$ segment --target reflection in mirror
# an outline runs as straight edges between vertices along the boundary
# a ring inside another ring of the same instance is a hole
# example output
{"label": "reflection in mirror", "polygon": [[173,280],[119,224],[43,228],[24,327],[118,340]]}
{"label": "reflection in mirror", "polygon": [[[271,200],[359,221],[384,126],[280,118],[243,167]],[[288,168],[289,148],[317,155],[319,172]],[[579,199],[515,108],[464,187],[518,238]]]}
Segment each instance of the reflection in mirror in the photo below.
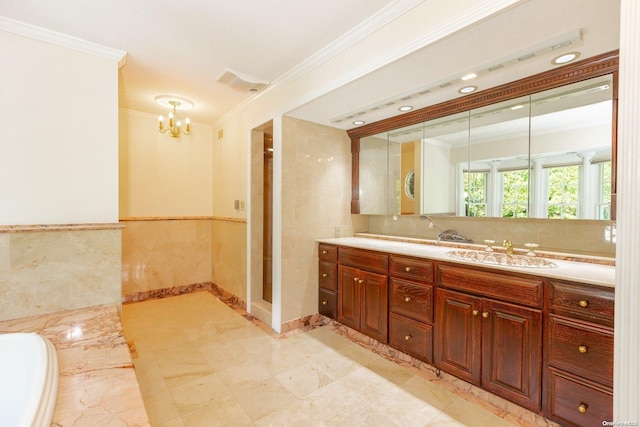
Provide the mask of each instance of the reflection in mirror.
{"label": "reflection in mirror", "polygon": [[421,213],[432,215],[438,214],[449,215],[456,215],[456,200],[459,194],[458,188],[462,181],[462,167],[468,160],[469,122],[469,112],[464,112],[429,121],[424,123],[424,136],[422,146],[423,189],[422,196]]}
{"label": "reflection in mirror", "polygon": [[584,219],[611,219],[612,99],[612,76],[608,75],[531,95],[531,149],[532,176],[531,216],[541,218]]}
{"label": "reflection in mirror", "polygon": [[411,215],[420,213],[420,190],[422,185],[421,174],[421,143],[423,132],[422,125],[420,124],[389,131],[389,157],[390,161],[389,186],[391,192],[389,200],[390,209],[393,215]]}
{"label": "reflection in mirror", "polygon": [[447,215],[514,218],[611,219],[611,202],[613,181],[612,162],[613,75],[611,74],[493,104],[374,135],[360,138],[359,165],[360,214],[380,215]]}
{"label": "reflection in mirror", "polygon": [[359,168],[360,198],[360,213],[374,215],[387,215],[392,213],[388,212],[387,200],[388,198],[388,157],[389,153],[387,132],[363,138],[360,141],[360,164],[363,166]]}
{"label": "reflection in mirror", "polygon": [[463,211],[459,215],[521,218],[529,215],[529,119],[530,107],[529,96],[526,96],[476,109],[470,111],[469,158],[464,172]]}

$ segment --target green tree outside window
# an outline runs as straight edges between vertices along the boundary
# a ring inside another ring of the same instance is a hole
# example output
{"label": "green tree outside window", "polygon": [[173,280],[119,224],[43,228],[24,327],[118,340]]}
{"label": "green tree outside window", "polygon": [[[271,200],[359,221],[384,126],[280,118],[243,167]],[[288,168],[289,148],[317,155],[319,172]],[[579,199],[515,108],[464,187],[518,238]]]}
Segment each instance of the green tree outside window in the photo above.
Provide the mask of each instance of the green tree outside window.
{"label": "green tree outside window", "polygon": [[550,168],[546,169],[548,176],[548,193],[547,218],[578,219],[579,178],[580,168],[579,164],[574,166],[569,166]]}
{"label": "green tree outside window", "polygon": [[526,218],[528,214],[529,172],[528,168],[522,170],[506,171],[502,172],[503,191],[502,212],[502,217],[509,218]]}

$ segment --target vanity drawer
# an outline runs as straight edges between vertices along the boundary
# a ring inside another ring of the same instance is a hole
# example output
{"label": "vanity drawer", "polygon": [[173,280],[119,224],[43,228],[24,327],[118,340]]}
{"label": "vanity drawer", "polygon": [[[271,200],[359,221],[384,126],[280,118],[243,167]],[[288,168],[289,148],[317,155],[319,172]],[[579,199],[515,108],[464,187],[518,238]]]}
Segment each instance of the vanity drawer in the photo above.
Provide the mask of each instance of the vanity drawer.
{"label": "vanity drawer", "polygon": [[555,367],[611,387],[613,386],[613,357],[614,341],[613,330],[601,328],[575,322],[569,319],[553,316],[549,317],[549,342],[548,363]]}
{"label": "vanity drawer", "polygon": [[389,299],[390,303],[390,311],[418,321],[432,323],[433,321],[433,286],[420,284],[399,279],[391,278],[390,281],[391,286]]}
{"label": "vanity drawer", "polygon": [[334,245],[331,245],[320,243],[318,247],[318,253],[319,259],[326,261],[333,262],[337,262],[338,258],[338,247]]}
{"label": "vanity drawer", "polygon": [[438,284],[443,287],[489,297],[532,307],[541,308],[543,301],[543,280],[540,278],[524,277],[511,272],[493,273],[486,271],[440,264],[438,268]]}
{"label": "vanity drawer", "polygon": [[388,273],[389,258],[388,254],[365,250],[351,248],[341,247],[338,253],[339,264],[363,269],[372,272],[387,275]]}
{"label": "vanity drawer", "polygon": [[609,326],[613,326],[614,322],[614,289],[606,287],[568,282],[564,282],[553,280],[549,280],[549,290],[550,312],[556,314],[562,314],[584,320],[603,324]]}
{"label": "vanity drawer", "polygon": [[337,292],[324,289],[320,288],[319,291],[318,309],[320,314],[321,314],[332,319],[337,319]]}
{"label": "vanity drawer", "polygon": [[389,339],[390,345],[416,357],[421,360],[432,363],[433,357],[433,343],[432,339],[433,333],[432,326],[417,322],[392,313],[391,312],[389,320]]}
{"label": "vanity drawer", "polygon": [[389,275],[418,281],[425,283],[433,283],[433,262],[423,259],[391,255],[389,262]]}
{"label": "vanity drawer", "polygon": [[337,292],[337,264],[329,262],[323,261],[319,261],[319,277],[318,279],[319,287],[333,290]]}
{"label": "vanity drawer", "polygon": [[546,416],[564,425],[585,426],[601,426],[604,421],[613,421],[613,398],[611,389],[587,382],[555,370],[551,368],[549,372],[549,385],[546,410]]}

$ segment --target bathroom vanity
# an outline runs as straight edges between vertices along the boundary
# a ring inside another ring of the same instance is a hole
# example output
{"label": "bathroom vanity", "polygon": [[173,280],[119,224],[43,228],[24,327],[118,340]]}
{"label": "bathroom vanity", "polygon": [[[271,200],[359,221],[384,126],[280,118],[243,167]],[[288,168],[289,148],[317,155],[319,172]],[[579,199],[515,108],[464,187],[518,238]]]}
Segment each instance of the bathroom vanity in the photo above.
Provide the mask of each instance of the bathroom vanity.
{"label": "bathroom vanity", "polygon": [[485,390],[564,425],[594,425],[612,419],[614,266],[557,260],[526,264],[521,259],[514,265],[480,263],[454,257],[456,248],[367,238],[337,238],[319,240],[319,312],[347,326]]}

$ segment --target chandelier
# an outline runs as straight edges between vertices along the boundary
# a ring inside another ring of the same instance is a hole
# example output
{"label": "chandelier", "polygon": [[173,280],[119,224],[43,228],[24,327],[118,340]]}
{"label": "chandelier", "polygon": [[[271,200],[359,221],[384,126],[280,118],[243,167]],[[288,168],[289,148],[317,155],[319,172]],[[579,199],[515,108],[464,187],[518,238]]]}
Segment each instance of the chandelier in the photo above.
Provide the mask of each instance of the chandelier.
{"label": "chandelier", "polygon": [[192,108],[193,103],[185,99],[172,96],[163,95],[155,97],[155,101],[161,105],[171,108],[171,110],[168,115],[169,120],[168,122],[168,126],[165,126],[163,115],[159,116],[159,132],[164,133],[169,132],[169,135],[174,138],[178,138],[182,135],[190,135],[191,131],[191,126],[189,117],[185,118],[185,126],[183,130],[181,121],[176,110],[183,110]]}

